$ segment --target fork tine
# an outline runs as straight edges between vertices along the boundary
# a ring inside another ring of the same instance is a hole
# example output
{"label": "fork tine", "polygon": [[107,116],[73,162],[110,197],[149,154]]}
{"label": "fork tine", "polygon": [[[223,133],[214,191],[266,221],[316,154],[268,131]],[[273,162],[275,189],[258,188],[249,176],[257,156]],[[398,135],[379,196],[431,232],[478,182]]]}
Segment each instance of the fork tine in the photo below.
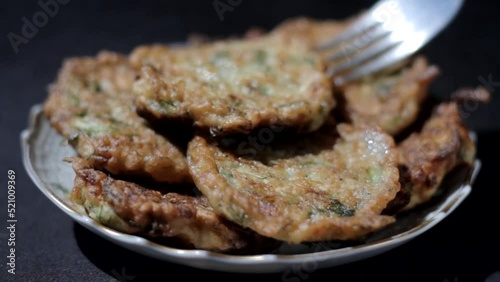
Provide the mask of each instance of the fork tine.
{"label": "fork tine", "polygon": [[335,75],[350,69],[359,65],[392,48],[393,48],[401,43],[400,41],[382,40],[362,51],[362,53],[349,59],[342,63],[329,69],[327,73],[330,75]]}
{"label": "fork tine", "polygon": [[369,38],[359,42],[359,44],[354,44],[354,42],[349,43],[347,48],[342,49],[331,55],[327,57],[327,61],[332,62],[336,62],[342,58],[346,58],[356,52],[356,51],[364,49],[375,42],[376,42],[389,35],[391,31],[388,31],[380,27],[377,27],[365,35]]}
{"label": "fork tine", "polygon": [[339,35],[333,39],[327,42],[323,43],[316,47],[316,51],[324,51],[328,49],[333,48],[337,46],[341,43],[350,40],[366,31],[367,31],[380,25],[382,23],[374,22],[370,15],[367,14],[362,16],[362,18],[357,21],[346,30]]}
{"label": "fork tine", "polygon": [[341,86],[346,83],[360,78],[366,75],[372,74],[374,72],[390,66],[397,62],[401,63],[410,56],[403,52],[399,52],[398,48],[394,48],[392,49],[369,62],[362,67],[355,70],[354,71],[343,76],[339,76],[334,78],[334,85]]}

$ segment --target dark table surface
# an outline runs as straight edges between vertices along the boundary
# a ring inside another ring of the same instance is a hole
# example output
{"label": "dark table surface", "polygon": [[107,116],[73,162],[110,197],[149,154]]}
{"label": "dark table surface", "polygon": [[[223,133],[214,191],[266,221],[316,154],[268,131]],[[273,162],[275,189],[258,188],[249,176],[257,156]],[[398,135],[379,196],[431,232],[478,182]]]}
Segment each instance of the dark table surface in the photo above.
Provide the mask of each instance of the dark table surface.
{"label": "dark table surface", "polygon": [[[195,32],[216,36],[240,34],[254,25],[269,29],[286,18],[302,15],[320,18],[344,18],[370,5],[373,1],[257,1],[243,0],[231,11],[225,12],[223,22],[218,16],[211,1],[129,1],[76,1],[60,0],[59,11],[50,16],[34,35],[19,45],[17,54],[6,36],[10,33],[22,34],[23,16],[30,20],[42,9],[36,1],[2,1],[0,5],[0,130],[0,212],[2,220],[0,227],[0,281],[111,281],[124,270],[135,281],[174,280],[173,274],[189,280],[196,278],[233,280],[242,277],[266,280],[285,280],[281,273],[261,275],[241,275],[198,270],[149,258],[122,248],[97,236],[75,223],[41,194],[26,174],[20,158],[19,134],[26,125],[28,111],[32,105],[43,101],[47,95],[46,87],[54,78],[63,58],[70,56],[93,55],[103,48],[127,53],[138,44],[184,40],[188,34]],[[379,281],[486,281],[500,281],[500,224],[498,174],[495,160],[499,157],[500,131],[500,102],[497,97],[500,90],[500,77],[499,18],[492,0],[467,1],[454,23],[420,52],[441,68],[442,76],[431,86],[431,94],[438,99],[447,99],[452,91],[460,87],[476,87],[484,80],[489,80],[493,98],[490,104],[467,108],[464,117],[465,123],[478,134],[478,154],[483,166],[470,196],[453,214],[424,234],[402,246],[376,257],[334,268],[318,270],[291,281]],[[7,169],[15,170],[17,177],[16,275],[11,275],[6,272],[7,240]]]}

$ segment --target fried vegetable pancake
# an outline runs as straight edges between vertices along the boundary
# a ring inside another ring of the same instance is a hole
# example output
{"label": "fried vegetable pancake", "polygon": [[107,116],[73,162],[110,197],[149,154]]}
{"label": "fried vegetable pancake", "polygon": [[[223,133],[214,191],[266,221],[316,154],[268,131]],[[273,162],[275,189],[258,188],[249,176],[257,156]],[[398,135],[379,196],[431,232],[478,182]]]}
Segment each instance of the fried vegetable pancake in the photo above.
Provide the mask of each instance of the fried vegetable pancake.
{"label": "fried vegetable pancake", "polygon": [[88,160],[94,167],[106,170],[114,174],[127,176],[134,175],[142,176],[162,182],[191,182],[184,153],[175,146],[165,137],[152,130],[146,121],[136,114],[131,89],[136,73],[132,67],[127,63],[127,58],[116,53],[102,52],[95,58],[72,58],[65,61],[58,77],[57,82],[50,87],[50,95],[44,106],[45,114],[58,132],[68,139],[80,156]]}
{"label": "fried vegetable pancake", "polygon": [[313,131],[321,126],[334,106],[330,81],[324,72],[325,67],[320,57],[299,41],[289,41],[276,37],[264,36],[256,39],[219,41],[190,47],[143,46],[137,49],[131,54],[131,62],[136,66],[144,65],[139,79],[134,85],[133,90],[136,96],[136,103],[139,111],[153,119],[184,119],[193,120],[196,127],[207,129],[214,135],[221,135],[231,133],[247,133],[255,128],[279,122],[301,131]]}
{"label": "fried vegetable pancake", "polygon": [[[343,87],[335,92],[340,102],[339,106],[347,119],[352,122],[361,124],[369,122],[377,124],[389,133],[394,135],[406,128],[416,120],[423,100],[427,97],[428,86],[432,82],[439,72],[436,66],[429,65],[423,57],[418,57],[413,61],[411,66],[400,71],[393,75],[383,74],[360,81],[356,81]],[[317,20],[306,18],[299,18],[286,21],[273,30],[272,34],[286,38],[307,42],[312,47],[328,41],[338,35],[348,27],[357,17],[353,17],[343,21],[323,20]],[[353,46],[344,46],[348,49]]]}
{"label": "fried vegetable pancake", "polygon": [[404,209],[409,209],[427,201],[435,195],[445,175],[458,165],[463,164],[467,164],[472,166],[475,156],[476,151],[475,146],[469,136],[468,131],[462,123],[457,105],[452,102],[439,105],[435,110],[431,117],[424,125],[420,133],[414,133],[398,145],[399,157],[399,161],[402,171],[402,183],[403,187],[411,192],[411,198],[409,203]]}
{"label": "fried vegetable pancake", "polygon": [[199,249],[223,251],[253,247],[262,249],[268,239],[260,236],[249,230],[244,229],[216,214],[203,196],[196,197],[172,193],[162,193],[158,191],[145,188],[134,183],[113,179],[103,172],[96,170],[86,161],[80,158],[72,158],[67,160],[71,163],[76,173],[74,188],[71,196],[73,201],[84,206],[90,217],[111,228],[127,233],[156,238],[166,237],[178,239],[187,245]]}
{"label": "fried vegetable pancake", "polygon": [[413,123],[417,118],[423,101],[427,96],[429,85],[439,73],[437,67],[429,65],[423,57],[418,57],[413,61],[411,66],[402,70],[396,74],[388,76],[386,75],[373,79],[357,82],[347,85],[343,91],[342,98],[344,105],[343,109],[348,119],[356,124],[373,123],[377,124],[390,134],[395,135]]}
{"label": "fried vegetable pancake", "polygon": [[360,126],[356,127],[341,123],[338,127],[338,135],[331,130],[327,136],[322,132],[309,135],[295,144],[274,145],[268,150],[263,150],[253,159],[241,157],[234,152],[223,149],[210,143],[208,139],[198,136],[191,141],[188,147],[188,159],[191,173],[198,188],[208,199],[213,209],[238,224],[251,229],[262,235],[292,243],[338,239],[342,240],[355,239],[386,226],[394,221],[394,217],[379,215],[400,190],[397,156],[393,139],[375,127]]}

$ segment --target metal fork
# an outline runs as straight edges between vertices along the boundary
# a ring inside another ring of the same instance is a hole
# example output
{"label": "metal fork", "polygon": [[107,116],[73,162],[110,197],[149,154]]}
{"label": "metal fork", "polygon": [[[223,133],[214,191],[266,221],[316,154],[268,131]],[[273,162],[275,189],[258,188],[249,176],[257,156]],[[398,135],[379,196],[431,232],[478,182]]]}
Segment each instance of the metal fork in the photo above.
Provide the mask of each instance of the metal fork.
{"label": "metal fork", "polygon": [[380,0],[373,6],[345,31],[331,41],[322,44],[315,49],[325,53],[329,66],[328,72],[333,78],[335,85],[340,86],[350,81],[355,80],[398,63],[412,55],[433,38],[450,23],[462,6],[464,0]]}

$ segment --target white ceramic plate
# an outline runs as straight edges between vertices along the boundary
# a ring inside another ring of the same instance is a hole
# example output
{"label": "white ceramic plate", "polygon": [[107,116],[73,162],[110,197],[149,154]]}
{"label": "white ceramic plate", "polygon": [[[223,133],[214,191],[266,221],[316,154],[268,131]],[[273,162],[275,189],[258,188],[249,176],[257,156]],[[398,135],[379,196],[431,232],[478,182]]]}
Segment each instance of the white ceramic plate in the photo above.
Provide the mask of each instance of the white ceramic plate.
{"label": "white ceramic plate", "polygon": [[335,266],[371,257],[401,245],[428,230],[450,214],[471,192],[471,184],[480,169],[480,161],[476,160],[474,169],[457,172],[445,182],[445,192],[433,200],[430,204],[409,213],[398,216],[396,223],[383,230],[372,235],[363,244],[351,245],[328,242],[303,245],[284,245],[270,254],[245,256],[222,254],[208,251],[179,249],[159,244],[138,236],[121,233],[107,227],[88,217],[84,209],[72,203],[69,197],[75,175],[69,164],[62,161],[64,157],[77,155],[71,146],[65,144],[65,140],[53,130],[43,114],[41,105],[36,105],[31,110],[28,129],[24,130],[21,135],[23,159],[24,165],[30,177],[43,194],[49,198],[53,203],[77,222],[97,234],[128,249],[163,260],[205,269],[233,272],[253,272],[257,273],[278,272],[299,267],[314,269]]}

